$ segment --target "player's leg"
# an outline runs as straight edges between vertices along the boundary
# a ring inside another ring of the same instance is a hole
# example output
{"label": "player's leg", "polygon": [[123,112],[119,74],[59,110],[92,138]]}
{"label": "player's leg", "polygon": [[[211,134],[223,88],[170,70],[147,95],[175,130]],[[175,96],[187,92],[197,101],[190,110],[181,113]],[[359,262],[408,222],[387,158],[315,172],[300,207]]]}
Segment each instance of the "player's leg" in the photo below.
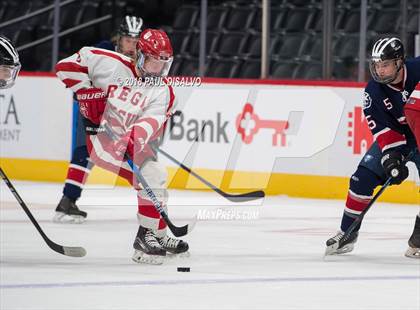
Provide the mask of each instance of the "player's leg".
{"label": "player's leg", "polygon": [[[140,226],[137,233],[133,246],[135,250],[132,259],[136,262],[142,263],[161,264],[166,255],[166,251],[177,252],[184,252],[188,250],[188,246],[184,241],[166,237],[166,224],[162,219],[146,192],[140,188],[130,167],[126,161],[122,161],[119,157],[115,157],[102,148],[103,145],[107,145],[107,141],[108,137],[98,135],[95,137],[90,137],[87,141],[90,157],[94,162],[98,166],[113,172],[126,179],[137,191],[138,203],[138,218]],[[166,211],[167,194],[166,185],[167,173],[164,166],[156,162],[155,155],[149,148],[140,153],[140,158],[135,158],[135,163],[140,169],[141,173],[156,196],[160,201]],[[129,154],[132,159],[134,154]],[[132,148],[127,149],[132,150]]]}
{"label": "player's leg", "polygon": [[[144,238],[141,234],[148,234],[149,240],[153,239],[152,235],[164,251],[177,254],[186,252],[188,249],[188,244],[184,241],[167,236],[167,226],[145,191],[140,189],[138,192],[138,218],[140,226],[139,231],[140,235],[138,234],[134,243],[135,252],[132,259],[137,262],[148,262],[141,244]],[[168,195],[166,187],[167,173],[165,167],[160,163],[150,158],[141,165],[141,173],[166,211],[167,211],[167,205]],[[158,264],[163,260],[158,260]]]}
{"label": "player's leg", "polygon": [[[156,237],[156,232],[159,228],[160,214],[155,210],[151,201],[145,199],[140,193],[141,192],[131,168],[126,161],[116,160],[111,156],[104,156],[105,152],[101,149],[100,144],[95,141],[95,137],[89,137],[88,141],[88,147],[91,158],[97,166],[112,172],[127,180],[136,190],[138,198],[138,216],[140,223],[133,245],[134,249],[134,253],[132,257],[133,261],[140,263],[162,264],[163,260],[166,255],[166,252],[160,244]],[[143,203],[145,206],[143,209],[140,207]],[[141,214],[140,210],[144,213],[146,214]],[[151,208],[147,208],[147,206],[151,206]],[[147,179],[150,183],[150,178]]]}
{"label": "player's leg", "polygon": [[[376,143],[375,142],[362,159],[353,175],[351,176],[349,184],[349,189],[341,222],[340,230],[337,235],[327,240],[326,244],[328,246],[335,242],[335,238],[341,233],[346,231],[365,208],[366,208],[373,196],[374,189],[379,185],[384,183],[385,176],[380,162],[382,154]],[[340,254],[347,253],[352,251],[357,240],[360,227],[359,225],[352,233],[347,242],[342,244],[333,254]]]}
{"label": "player's leg", "polygon": [[63,190],[63,195],[59,203],[56,208],[56,213],[53,220],[56,222],[65,223],[80,223],[84,222],[87,216],[87,213],[79,209],[75,202],[80,198],[82,190],[93,165],[92,164],[89,159],[89,155],[86,144],[86,136],[81,117],[79,112],[76,130],[76,146],[73,152],[71,161],[67,172],[67,176]]}

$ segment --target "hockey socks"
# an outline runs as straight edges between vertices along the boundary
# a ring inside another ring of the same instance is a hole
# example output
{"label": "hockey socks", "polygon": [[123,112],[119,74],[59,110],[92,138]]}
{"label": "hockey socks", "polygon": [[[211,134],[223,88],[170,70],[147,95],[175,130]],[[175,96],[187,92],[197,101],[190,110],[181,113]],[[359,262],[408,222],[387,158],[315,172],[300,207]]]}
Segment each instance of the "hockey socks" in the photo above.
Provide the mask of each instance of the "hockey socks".
{"label": "hockey socks", "polygon": [[[375,173],[365,167],[359,166],[355,173],[352,176],[350,180],[350,186],[342,219],[341,224],[341,229],[344,233],[348,229],[353,222],[361,213],[367,206],[372,199],[374,190],[377,186],[381,184],[380,180]],[[360,228],[360,224],[355,230],[357,232]]]}

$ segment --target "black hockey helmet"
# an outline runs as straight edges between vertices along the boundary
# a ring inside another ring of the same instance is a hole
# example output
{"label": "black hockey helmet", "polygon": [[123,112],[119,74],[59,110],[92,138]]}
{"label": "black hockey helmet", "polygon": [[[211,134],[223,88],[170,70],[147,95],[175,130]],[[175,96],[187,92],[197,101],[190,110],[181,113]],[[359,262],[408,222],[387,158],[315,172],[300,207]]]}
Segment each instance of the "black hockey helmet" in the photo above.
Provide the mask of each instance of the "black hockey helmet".
{"label": "black hockey helmet", "polygon": [[143,23],[143,21],[141,17],[126,15],[123,19],[119,27],[118,31],[118,35],[123,36],[128,36],[138,38],[140,35]]}
{"label": "black hockey helmet", "polygon": [[0,89],[4,89],[13,86],[13,85],[21,67],[18,54],[15,48],[11,42],[5,37],[0,35]]}
{"label": "black hockey helmet", "polygon": [[[397,77],[399,72],[402,68],[405,60],[405,56],[404,47],[400,39],[395,37],[389,38],[388,37],[377,40],[373,46],[370,60],[369,65],[370,71],[374,80],[381,83],[386,84],[392,83]],[[392,63],[395,67],[394,73],[390,75],[384,77],[380,77],[377,72],[377,67],[380,63],[387,61],[392,61]]]}
{"label": "black hockey helmet", "polygon": [[131,58],[135,58],[136,51],[135,47],[140,36],[143,23],[142,18],[134,16],[130,16],[126,15],[123,19],[119,27],[117,34],[116,51],[125,55]]}

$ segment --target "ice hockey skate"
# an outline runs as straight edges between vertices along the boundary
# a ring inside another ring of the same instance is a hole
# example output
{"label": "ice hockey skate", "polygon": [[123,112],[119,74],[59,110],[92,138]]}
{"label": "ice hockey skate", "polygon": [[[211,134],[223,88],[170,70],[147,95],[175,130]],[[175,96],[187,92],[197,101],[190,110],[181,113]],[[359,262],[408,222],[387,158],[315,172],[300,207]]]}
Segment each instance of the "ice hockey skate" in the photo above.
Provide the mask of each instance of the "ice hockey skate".
{"label": "ice hockey skate", "polygon": [[412,234],[409,240],[408,241],[409,248],[407,250],[405,254],[406,257],[420,259],[420,218],[418,215],[416,218],[415,226]]}
{"label": "ice hockey skate", "polygon": [[142,263],[158,265],[162,264],[166,255],[166,251],[161,245],[157,239],[153,231],[144,227],[140,226],[136,237],[133,246],[135,250],[133,255],[132,260],[137,263]]}
{"label": "ice hockey skate", "polygon": [[82,223],[86,220],[87,214],[86,212],[79,209],[76,204],[67,197],[63,195],[56,209],[56,213],[53,219],[54,222],[59,223],[73,223],[78,224]]}
{"label": "ice hockey skate", "polygon": [[188,256],[188,252],[189,247],[188,243],[180,239],[173,238],[166,235],[165,236],[161,238],[157,238],[158,241],[164,250],[171,254],[184,256]]}
{"label": "ice hockey skate", "polygon": [[335,236],[331,238],[326,241],[327,249],[326,247],[325,255],[337,255],[351,252],[354,248],[354,244],[357,242],[358,236],[358,232],[352,232],[347,240],[343,241],[341,241],[342,238],[345,232],[339,231]]}

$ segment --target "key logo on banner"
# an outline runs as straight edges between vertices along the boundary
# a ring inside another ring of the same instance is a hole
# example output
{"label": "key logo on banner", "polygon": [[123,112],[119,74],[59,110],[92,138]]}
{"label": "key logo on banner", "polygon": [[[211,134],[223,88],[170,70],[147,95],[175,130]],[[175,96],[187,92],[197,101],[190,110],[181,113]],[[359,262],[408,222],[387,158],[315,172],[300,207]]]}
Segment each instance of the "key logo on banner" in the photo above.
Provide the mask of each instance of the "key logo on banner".
{"label": "key logo on banner", "polygon": [[270,129],[274,131],[272,138],[272,145],[275,146],[279,145],[283,147],[286,146],[286,134],[285,130],[289,127],[289,122],[286,120],[268,120],[260,119],[258,115],[254,112],[253,107],[250,103],[246,103],[243,109],[242,113],[239,114],[236,119],[236,125],[237,131],[240,135],[243,142],[249,145],[252,141],[255,134],[256,135],[260,129]]}

